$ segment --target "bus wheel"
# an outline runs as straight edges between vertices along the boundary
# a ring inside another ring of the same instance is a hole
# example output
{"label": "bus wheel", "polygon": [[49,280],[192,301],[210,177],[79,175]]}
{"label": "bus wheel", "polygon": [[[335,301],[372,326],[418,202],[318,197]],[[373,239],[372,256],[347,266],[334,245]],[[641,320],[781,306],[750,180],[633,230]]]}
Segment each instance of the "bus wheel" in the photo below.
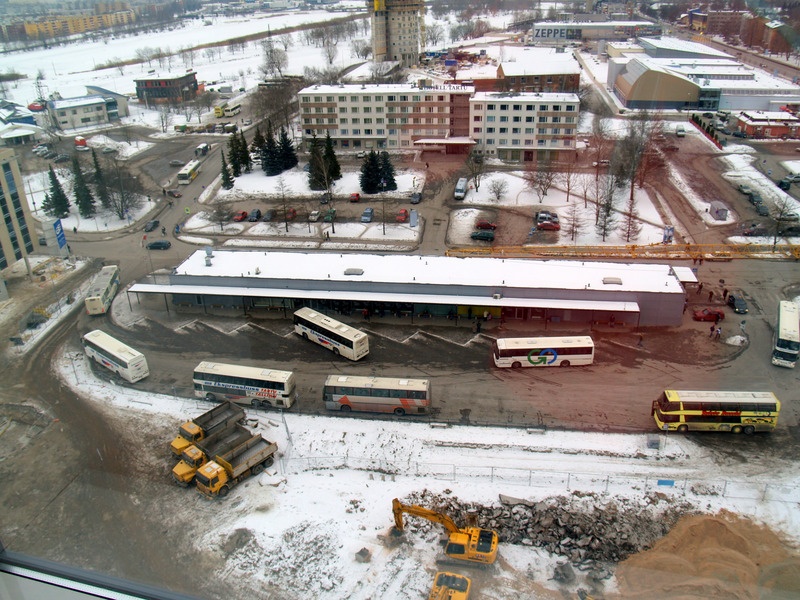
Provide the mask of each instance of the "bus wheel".
{"label": "bus wheel", "polygon": [[251,406],[255,409],[261,408],[262,406],[261,402],[257,399],[252,399],[251,402]]}
{"label": "bus wheel", "polygon": [[305,340],[308,340],[308,336],[306,332],[304,332],[303,331],[302,336]]}
{"label": "bus wheel", "polygon": [[731,428],[731,432],[735,434],[738,434],[742,432],[742,427],[738,426],[734,426]]}
{"label": "bus wheel", "polygon": [[339,349],[334,347],[333,350],[332,350],[335,355],[338,356],[340,355]]}
{"label": "bus wheel", "polygon": [[521,368],[521,363],[518,361],[516,361],[511,364],[512,369],[516,369]]}
{"label": "bus wheel", "polygon": [[680,433],[686,433],[688,430],[688,426],[684,424],[678,426],[677,431]]}
{"label": "bus wheel", "polygon": [[264,465],[262,464],[256,464],[252,469],[252,473],[253,475],[257,475],[261,474],[264,470]]}
{"label": "bus wheel", "polygon": [[216,397],[215,394],[211,393],[206,393],[205,398],[208,401],[212,402],[216,401]]}
{"label": "bus wheel", "polygon": [[351,407],[348,405],[342,405],[340,409],[342,413],[343,412],[349,412],[351,411]]}
{"label": "bus wheel", "polygon": [[405,411],[403,408],[399,408],[399,407],[394,409],[394,414],[398,416],[403,416],[405,415]]}
{"label": "bus wheel", "polygon": [[755,432],[755,428],[752,426],[745,426],[743,429],[744,434],[747,435],[751,435]]}
{"label": "bus wheel", "polygon": [[565,360],[560,363],[560,366],[565,367],[571,366],[570,365],[570,361],[566,360]]}

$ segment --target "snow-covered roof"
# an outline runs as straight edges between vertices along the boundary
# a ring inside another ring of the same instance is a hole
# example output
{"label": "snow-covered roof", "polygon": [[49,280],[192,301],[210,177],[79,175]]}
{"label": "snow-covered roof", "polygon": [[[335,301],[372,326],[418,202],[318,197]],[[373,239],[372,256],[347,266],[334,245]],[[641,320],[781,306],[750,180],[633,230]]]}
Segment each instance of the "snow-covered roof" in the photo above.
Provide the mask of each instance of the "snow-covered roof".
{"label": "snow-covered roof", "polygon": [[175,274],[202,277],[216,277],[261,279],[266,282],[273,280],[324,282],[348,282],[409,285],[442,284],[465,286],[495,287],[502,290],[541,288],[550,289],[683,293],[683,289],[670,266],[661,264],[632,264],[576,261],[548,261],[510,258],[419,256],[389,256],[369,254],[341,254],[214,250],[207,266],[205,251],[196,251],[175,269]]}
{"label": "snow-covered roof", "polygon": [[103,96],[99,95],[88,95],[83,97],[68,98],[50,101],[49,103],[54,110],[72,108],[89,105],[102,104],[106,102]]}
{"label": "snow-covered roof", "polygon": [[579,74],[581,70],[580,65],[572,52],[557,52],[555,47],[525,47],[529,52],[524,53],[517,59],[508,59],[500,62],[505,76],[516,76],[562,74]]}
{"label": "snow-covered roof", "polygon": [[647,37],[639,38],[639,43],[647,50],[670,50],[709,56],[716,56],[720,58],[732,58],[729,54],[706,45],[677,38],[664,36],[659,38],[649,38]]}
{"label": "snow-covered roof", "polygon": [[768,123],[790,125],[796,125],[800,124],[800,119],[789,113],[782,111],[742,111],[738,117],[741,122],[754,125]]}
{"label": "snow-covered roof", "polygon": [[44,132],[42,128],[31,124],[10,123],[0,126],[0,139],[12,139],[18,137],[22,137],[40,134]]}
{"label": "snow-covered roof", "polygon": [[316,85],[307,87],[301,90],[297,94],[352,94],[356,93],[367,94],[373,94],[377,93],[384,94],[398,93],[417,94],[434,89],[458,92],[471,93],[475,89],[471,86],[444,84],[440,85],[435,88],[421,88],[411,84],[406,83],[402,84],[354,84]]}
{"label": "snow-covered roof", "polygon": [[579,98],[577,94],[569,93],[545,93],[523,92],[476,92],[470,100],[472,102],[481,102],[507,100],[528,101],[539,102],[543,101],[552,102],[579,102]]}

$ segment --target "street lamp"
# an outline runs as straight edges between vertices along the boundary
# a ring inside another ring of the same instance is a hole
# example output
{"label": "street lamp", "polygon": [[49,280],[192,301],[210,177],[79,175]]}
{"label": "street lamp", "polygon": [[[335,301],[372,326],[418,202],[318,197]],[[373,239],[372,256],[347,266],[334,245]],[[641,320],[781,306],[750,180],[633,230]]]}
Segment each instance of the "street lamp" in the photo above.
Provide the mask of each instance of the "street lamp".
{"label": "street lamp", "polygon": [[385,179],[381,179],[382,197],[382,213],[383,231],[383,235],[387,234],[386,233],[386,226],[385,203],[385,189],[386,183]]}

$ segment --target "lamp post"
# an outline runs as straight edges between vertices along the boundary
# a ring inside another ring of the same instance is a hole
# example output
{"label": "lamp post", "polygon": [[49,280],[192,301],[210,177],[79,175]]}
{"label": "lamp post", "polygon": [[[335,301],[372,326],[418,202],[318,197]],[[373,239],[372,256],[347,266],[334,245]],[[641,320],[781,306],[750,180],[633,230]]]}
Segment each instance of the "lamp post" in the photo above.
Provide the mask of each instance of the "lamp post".
{"label": "lamp post", "polygon": [[385,186],[386,184],[385,179],[381,179],[382,197],[382,213],[383,235],[387,234],[386,233],[386,226],[385,203]]}

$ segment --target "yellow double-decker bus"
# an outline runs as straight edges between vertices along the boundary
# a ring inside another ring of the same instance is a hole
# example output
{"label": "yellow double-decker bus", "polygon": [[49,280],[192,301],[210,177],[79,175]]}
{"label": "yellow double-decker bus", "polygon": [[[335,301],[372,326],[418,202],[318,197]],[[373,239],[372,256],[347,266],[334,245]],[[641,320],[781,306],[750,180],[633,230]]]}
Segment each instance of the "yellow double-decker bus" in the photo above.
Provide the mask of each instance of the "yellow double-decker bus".
{"label": "yellow double-decker bus", "polygon": [[682,432],[693,431],[722,431],[726,432],[752,434],[758,431],[771,431],[775,429],[780,411],[780,402],[772,392],[729,391],[688,391],[666,390],[652,405],[652,414],[659,429]]}

